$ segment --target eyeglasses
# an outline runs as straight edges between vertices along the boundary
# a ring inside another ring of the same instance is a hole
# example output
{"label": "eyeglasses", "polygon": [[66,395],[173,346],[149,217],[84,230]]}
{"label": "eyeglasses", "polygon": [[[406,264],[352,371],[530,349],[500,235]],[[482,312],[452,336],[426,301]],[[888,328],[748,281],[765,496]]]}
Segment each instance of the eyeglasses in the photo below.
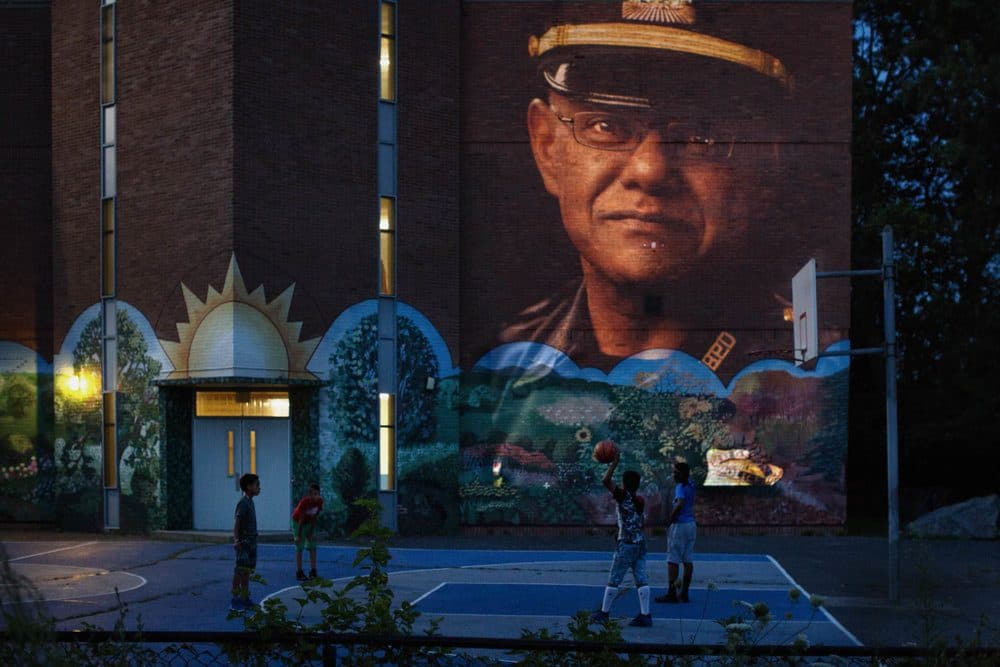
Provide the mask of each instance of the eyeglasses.
{"label": "eyeglasses", "polygon": [[[570,125],[575,140],[583,146],[599,150],[625,152],[635,150],[651,130],[653,123],[636,115],[601,111],[580,111],[567,116],[562,115],[554,106],[549,108],[559,120]],[[712,129],[707,123],[697,124],[677,122],[656,125],[655,130],[661,135],[661,146],[675,156],[684,159],[707,161],[726,161],[733,157],[736,138],[730,133]]]}

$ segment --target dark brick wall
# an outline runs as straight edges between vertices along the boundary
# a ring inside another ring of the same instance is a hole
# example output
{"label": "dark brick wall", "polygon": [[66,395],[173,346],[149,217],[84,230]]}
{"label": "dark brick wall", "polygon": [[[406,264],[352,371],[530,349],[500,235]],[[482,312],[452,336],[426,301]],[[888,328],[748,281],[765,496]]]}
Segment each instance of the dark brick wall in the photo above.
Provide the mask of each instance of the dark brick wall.
{"label": "dark brick wall", "polygon": [[52,265],[54,304],[53,339],[57,350],[69,328],[82,311],[100,300],[100,207],[99,42],[100,10],[98,3],[58,2],[52,6],[52,111],[53,232]]}
{"label": "dark brick wall", "polygon": [[398,16],[398,70],[399,158],[397,247],[398,259],[398,295],[401,300],[415,307],[428,317],[444,338],[453,354],[453,364],[458,362],[459,322],[459,81],[460,3],[456,0],[441,0],[430,5],[408,1],[400,2]]}
{"label": "dark brick wall", "polygon": [[[204,300],[208,284],[220,290],[234,245],[233,212],[233,52],[233,8],[231,2],[204,3],[193,0],[170,2],[127,2],[118,4],[118,297],[138,307],[151,321],[159,337],[176,341],[176,323],[188,321],[180,286],[182,281]],[[96,123],[96,113],[85,107],[82,115]]]}
{"label": "dark brick wall", "polygon": [[294,282],[296,286],[288,319],[303,322],[301,340],[321,335],[347,306],[375,296],[377,285],[377,197],[375,180],[378,28],[375,2],[319,3],[273,3],[241,2],[236,5],[234,47],[234,245],[248,289],[263,283],[269,301]]}
{"label": "dark brick wall", "polygon": [[[845,2],[697,3],[717,35],[766,50],[781,58],[799,83],[793,100],[771,112],[767,119],[781,128],[781,162],[771,163],[723,194],[722,198],[758,197],[767,190],[766,215],[733,222],[737,232],[720,235],[713,258],[684,282],[665,287],[666,309],[677,314],[689,341],[684,350],[699,359],[720,330],[731,331],[739,341],[722,376],[753,361],[750,351],[792,348],[792,329],[782,321],[781,297],[791,299],[790,278],[811,257],[816,257],[820,271],[850,268],[850,184],[851,5]],[[541,92],[536,68],[528,55],[528,36],[541,34],[554,23],[614,19],[619,3],[468,2],[462,3],[461,92],[461,275],[462,365],[468,367],[495,344],[501,322],[513,320],[520,310],[549,296],[580,275],[579,260],[562,227],[556,202],[543,188],[530,151],[525,119],[528,103]],[[696,77],[693,62],[679,68],[662,85],[682,95],[717,99],[722,103],[748,95],[750,78],[701,61],[697,73],[711,65],[714,73]],[[831,339],[843,338],[849,325],[847,281],[825,281],[821,283],[822,324]]]}
{"label": "dark brick wall", "polygon": [[46,5],[35,8],[0,8],[0,90],[4,91],[0,99],[0,236],[4,239],[0,269],[0,288],[3,292],[3,305],[0,309],[0,340],[19,342],[50,359],[52,354],[51,215],[52,178],[51,166],[50,83],[50,10]]}

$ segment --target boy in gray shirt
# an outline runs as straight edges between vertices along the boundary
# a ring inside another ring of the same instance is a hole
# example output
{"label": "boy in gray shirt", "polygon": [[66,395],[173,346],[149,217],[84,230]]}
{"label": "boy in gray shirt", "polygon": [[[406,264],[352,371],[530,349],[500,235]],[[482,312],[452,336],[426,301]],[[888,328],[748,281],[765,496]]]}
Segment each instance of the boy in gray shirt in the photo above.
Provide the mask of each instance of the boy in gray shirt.
{"label": "boy in gray shirt", "polygon": [[240,487],[244,494],[237,504],[235,511],[233,534],[236,563],[232,583],[232,592],[231,611],[244,611],[256,608],[258,604],[251,600],[249,591],[250,577],[256,565],[257,529],[256,515],[253,500],[260,492],[260,480],[256,474],[246,473],[240,479]]}

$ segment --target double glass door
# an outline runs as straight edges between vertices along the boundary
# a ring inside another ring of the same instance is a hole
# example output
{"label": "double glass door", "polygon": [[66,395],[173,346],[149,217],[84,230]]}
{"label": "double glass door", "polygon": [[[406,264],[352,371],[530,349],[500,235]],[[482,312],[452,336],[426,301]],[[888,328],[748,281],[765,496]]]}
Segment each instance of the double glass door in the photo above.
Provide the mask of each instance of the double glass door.
{"label": "double glass door", "polygon": [[291,505],[290,426],[288,417],[199,417],[194,418],[192,457],[193,516],[195,529],[232,531],[235,507],[242,494],[238,481],[244,473],[256,473],[261,479],[261,494],[254,499],[259,531],[289,530]]}

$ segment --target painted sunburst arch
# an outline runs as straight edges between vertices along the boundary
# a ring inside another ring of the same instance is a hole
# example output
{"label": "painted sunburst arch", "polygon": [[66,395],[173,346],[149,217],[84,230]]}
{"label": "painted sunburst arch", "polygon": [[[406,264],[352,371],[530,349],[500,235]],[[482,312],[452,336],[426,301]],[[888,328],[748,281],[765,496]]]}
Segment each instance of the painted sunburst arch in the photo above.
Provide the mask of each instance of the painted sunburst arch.
{"label": "painted sunburst arch", "polygon": [[294,289],[294,283],[268,303],[262,284],[252,292],[248,292],[234,254],[230,260],[223,288],[219,292],[209,284],[204,302],[182,282],[181,286],[189,321],[176,323],[179,341],[160,341],[175,370],[166,379],[221,377],[273,378],[277,379],[316,378],[304,368],[319,343],[319,337],[299,342],[301,322],[289,322],[287,318]]}

